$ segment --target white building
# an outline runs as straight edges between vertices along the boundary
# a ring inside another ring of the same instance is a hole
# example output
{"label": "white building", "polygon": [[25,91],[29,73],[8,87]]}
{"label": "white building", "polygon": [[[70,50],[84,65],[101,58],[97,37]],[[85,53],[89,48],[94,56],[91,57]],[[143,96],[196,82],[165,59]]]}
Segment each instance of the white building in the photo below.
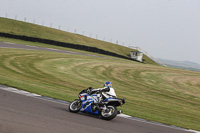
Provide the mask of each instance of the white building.
{"label": "white building", "polygon": [[131,51],[130,54],[132,59],[139,60],[137,61],[143,62],[143,53],[141,52],[135,51]]}

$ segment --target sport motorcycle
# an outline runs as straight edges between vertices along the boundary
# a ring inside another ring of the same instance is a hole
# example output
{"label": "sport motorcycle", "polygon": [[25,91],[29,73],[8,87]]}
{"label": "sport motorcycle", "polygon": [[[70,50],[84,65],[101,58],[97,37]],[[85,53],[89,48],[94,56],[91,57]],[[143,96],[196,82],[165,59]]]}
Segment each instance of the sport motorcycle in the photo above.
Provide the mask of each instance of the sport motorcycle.
{"label": "sport motorcycle", "polygon": [[121,105],[125,104],[125,99],[120,99],[113,96],[105,97],[104,97],[103,93],[110,90],[109,88],[105,88],[104,90],[99,90],[95,92],[92,91],[88,89],[80,92],[78,98],[79,96],[79,99],[75,99],[74,101],[70,103],[69,107],[69,111],[74,113],[81,112],[88,113],[100,116],[102,119],[106,120],[110,120],[116,117],[118,113],[119,114],[123,112],[122,111],[117,109],[118,106],[123,106]]}

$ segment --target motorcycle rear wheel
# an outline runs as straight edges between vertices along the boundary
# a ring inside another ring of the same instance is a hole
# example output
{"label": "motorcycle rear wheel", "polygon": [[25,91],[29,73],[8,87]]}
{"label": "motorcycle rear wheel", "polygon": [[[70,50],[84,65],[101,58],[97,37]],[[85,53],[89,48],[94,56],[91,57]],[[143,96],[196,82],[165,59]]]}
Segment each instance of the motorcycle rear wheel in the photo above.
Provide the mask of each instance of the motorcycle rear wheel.
{"label": "motorcycle rear wheel", "polygon": [[111,105],[107,106],[108,111],[107,109],[107,111],[103,110],[101,112],[101,118],[105,120],[111,120],[117,116],[118,112],[117,108],[114,106]]}
{"label": "motorcycle rear wheel", "polygon": [[81,100],[76,100],[72,102],[71,102],[69,106],[69,111],[75,113],[79,112],[81,108],[81,104],[82,105],[80,101]]}

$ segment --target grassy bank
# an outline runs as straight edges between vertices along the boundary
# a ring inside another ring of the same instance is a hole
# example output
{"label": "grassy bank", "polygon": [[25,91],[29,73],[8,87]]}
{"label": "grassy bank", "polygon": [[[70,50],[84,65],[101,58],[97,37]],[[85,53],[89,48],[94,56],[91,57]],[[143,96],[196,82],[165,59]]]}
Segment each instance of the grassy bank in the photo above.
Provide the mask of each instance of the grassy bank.
{"label": "grassy bank", "polygon": [[127,102],[122,109],[124,113],[149,120],[191,129],[200,130],[200,73],[170,68],[162,67],[154,65],[143,64],[122,59],[118,60],[105,59],[94,57],[56,53],[39,51],[10,49],[0,48],[0,84],[2,84],[37,93],[46,96],[71,101],[76,98],[80,90],[84,89],[90,86],[95,88],[102,87],[103,83],[108,80],[112,82],[118,96],[122,98],[125,97]]}
{"label": "grassy bank", "polygon": [[[75,34],[63,31],[56,29],[51,28],[25,22],[19,21],[14,20],[0,17],[0,32],[13,34],[16,35],[23,35],[31,37],[35,37],[45,39],[49,39],[57,41],[69,43],[82,45],[94,47],[107,51],[108,51],[122,55],[128,57],[130,56],[130,51],[134,50],[123,46],[107,42],[98,40],[88,37],[77,34]],[[157,65],[157,64],[145,55],[144,54],[145,60],[145,62],[149,64],[153,64]]]}

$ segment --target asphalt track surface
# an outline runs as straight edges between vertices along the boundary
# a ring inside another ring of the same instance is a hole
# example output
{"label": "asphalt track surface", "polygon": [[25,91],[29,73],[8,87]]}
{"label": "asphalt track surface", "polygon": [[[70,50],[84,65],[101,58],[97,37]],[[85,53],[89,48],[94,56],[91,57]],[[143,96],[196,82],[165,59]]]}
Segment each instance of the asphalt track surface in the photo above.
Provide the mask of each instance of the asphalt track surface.
{"label": "asphalt track surface", "polygon": [[0,133],[66,133],[70,132],[71,133],[109,133],[186,133],[186,131],[152,124],[136,121],[129,119],[118,117],[110,121],[103,120],[98,117],[89,114],[79,113],[72,113],[68,111],[68,105],[60,103],[48,101],[43,99],[27,96],[7,91],[0,89]]}
{"label": "asphalt track surface", "polygon": [[[103,120],[98,117],[89,114],[81,113],[73,113],[69,112],[68,108],[68,104],[63,103],[59,102],[54,102],[43,99],[37,97],[28,96],[8,91],[6,89],[2,90],[0,85],[0,133],[95,133],[155,133],[192,133],[180,128],[173,127],[156,124],[149,122],[145,122],[137,120],[118,117],[110,121]],[[26,46],[26,48],[23,45],[9,44],[9,47],[14,46],[20,46],[20,48],[26,49],[32,49],[33,47]],[[0,47],[6,45],[8,48],[8,43],[0,43]],[[44,48],[37,48],[37,50],[44,50]]]}
{"label": "asphalt track surface", "polygon": [[79,55],[90,56],[102,58],[112,59],[114,58],[100,56],[96,55],[81,53],[69,51],[63,50],[61,50],[50,48],[39,47],[26,45],[18,44],[4,42],[0,42],[0,48],[8,48],[23,49],[36,50],[45,51],[58,52],[60,53],[73,54]]}

